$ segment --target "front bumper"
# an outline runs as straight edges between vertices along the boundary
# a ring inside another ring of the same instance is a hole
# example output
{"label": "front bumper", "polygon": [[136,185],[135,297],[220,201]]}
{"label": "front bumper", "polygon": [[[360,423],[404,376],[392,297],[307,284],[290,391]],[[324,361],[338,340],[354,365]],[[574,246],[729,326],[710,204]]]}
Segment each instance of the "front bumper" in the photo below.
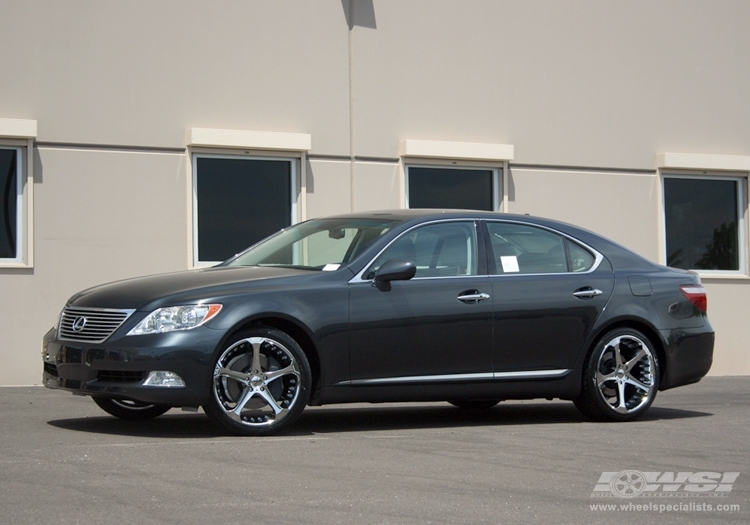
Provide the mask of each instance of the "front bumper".
{"label": "front bumper", "polygon": [[[192,330],[137,336],[120,336],[116,333],[100,345],[58,339],[56,330],[52,329],[44,336],[42,349],[43,367],[42,381],[45,387],[65,390],[82,395],[91,395],[173,406],[200,406],[207,402],[211,383],[213,355],[220,344],[223,332],[201,326]],[[151,371],[169,371],[181,377],[186,386],[144,386],[144,382]]]}

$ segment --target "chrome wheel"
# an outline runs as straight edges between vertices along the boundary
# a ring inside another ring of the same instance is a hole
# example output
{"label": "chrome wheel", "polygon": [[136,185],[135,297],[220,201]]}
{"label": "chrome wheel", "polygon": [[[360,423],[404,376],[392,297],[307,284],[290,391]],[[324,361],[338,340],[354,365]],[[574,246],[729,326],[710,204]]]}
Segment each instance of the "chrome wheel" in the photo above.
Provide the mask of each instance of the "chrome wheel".
{"label": "chrome wheel", "polygon": [[658,390],[658,362],[650,341],[641,333],[632,329],[618,329],[604,336],[595,347],[584,375],[584,383],[581,397],[575,404],[587,415],[595,419],[620,420],[620,421],[633,419],[645,412],[653,401]]}
{"label": "chrome wheel", "polygon": [[654,359],[647,345],[637,337],[631,336],[619,336],[608,342],[597,363],[596,382],[598,390],[603,400],[614,410],[619,413],[624,414],[637,410],[650,401],[654,387],[654,373],[655,364]]}
{"label": "chrome wheel", "polygon": [[98,406],[111,415],[126,420],[146,420],[155,418],[170,410],[170,406],[151,404],[138,401],[123,399],[112,399],[95,396],[92,398]]}
{"label": "chrome wheel", "polygon": [[310,370],[304,354],[295,341],[285,334],[276,330],[266,329],[243,334],[228,344],[216,361],[213,374],[211,402],[205,407],[207,413],[232,432],[249,435],[267,434],[277,431],[291,423],[303,410],[309,396]]}

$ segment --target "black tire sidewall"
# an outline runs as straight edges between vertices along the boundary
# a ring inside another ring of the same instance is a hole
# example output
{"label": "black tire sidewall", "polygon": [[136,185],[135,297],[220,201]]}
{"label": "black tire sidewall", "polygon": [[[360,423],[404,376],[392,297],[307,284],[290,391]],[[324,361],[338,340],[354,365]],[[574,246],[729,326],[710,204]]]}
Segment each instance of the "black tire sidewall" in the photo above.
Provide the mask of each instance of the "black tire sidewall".
{"label": "black tire sidewall", "polygon": [[91,397],[97,405],[103,410],[111,415],[124,420],[135,421],[152,419],[161,415],[172,408],[169,406],[155,404],[138,408],[128,408],[119,404],[113,399],[96,396]]}

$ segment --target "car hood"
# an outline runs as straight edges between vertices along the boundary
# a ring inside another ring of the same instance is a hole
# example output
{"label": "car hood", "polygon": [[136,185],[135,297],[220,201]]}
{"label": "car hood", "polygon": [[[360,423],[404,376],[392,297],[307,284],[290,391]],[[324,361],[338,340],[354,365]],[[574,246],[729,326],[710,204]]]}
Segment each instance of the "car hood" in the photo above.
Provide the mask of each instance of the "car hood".
{"label": "car hood", "polygon": [[280,285],[285,279],[303,276],[314,278],[323,272],[277,267],[216,267],[211,268],[148,276],[124,280],[98,286],[85,290],[75,295],[68,301],[68,305],[83,307],[123,309],[149,309],[164,306],[173,306],[192,303],[213,298],[222,295],[240,293],[248,289],[266,283],[270,285],[278,280]]}

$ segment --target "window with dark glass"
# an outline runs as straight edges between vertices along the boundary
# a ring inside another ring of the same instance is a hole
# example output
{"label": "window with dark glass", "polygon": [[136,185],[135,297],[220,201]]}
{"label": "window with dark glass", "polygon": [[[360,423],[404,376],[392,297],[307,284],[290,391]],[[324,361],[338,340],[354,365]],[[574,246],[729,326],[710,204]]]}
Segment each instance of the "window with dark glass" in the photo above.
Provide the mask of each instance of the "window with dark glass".
{"label": "window with dark glass", "polygon": [[415,277],[450,277],[466,275],[476,275],[478,271],[478,262],[475,226],[473,222],[442,222],[417,228],[403,235],[387,248],[376,260],[367,273],[367,279],[372,279],[381,265],[390,260],[411,261],[415,263],[417,268]]}
{"label": "window with dark glass", "polygon": [[407,166],[408,202],[408,208],[433,208],[468,209],[490,211],[494,210],[494,196],[495,172],[491,169],[474,169],[431,167],[421,167]]}
{"label": "window with dark glass", "polygon": [[19,208],[18,210],[19,194],[18,149],[0,148],[0,190],[2,197],[0,201],[0,259],[16,259],[18,255],[18,245],[19,237],[18,224]]}
{"label": "window with dark glass", "polygon": [[196,210],[197,260],[206,262],[223,261],[292,223],[293,160],[227,158],[196,156],[194,188]]}
{"label": "window with dark glass", "polygon": [[584,272],[592,268],[596,260],[593,254],[574,242],[553,232],[540,228],[523,224],[500,222],[489,222],[488,227],[497,274],[526,274]]}
{"label": "window with dark glass", "polygon": [[740,232],[739,211],[740,179],[712,179],[664,177],[664,195],[667,265],[678,268],[704,270],[732,270],[736,271],[740,269]]}

